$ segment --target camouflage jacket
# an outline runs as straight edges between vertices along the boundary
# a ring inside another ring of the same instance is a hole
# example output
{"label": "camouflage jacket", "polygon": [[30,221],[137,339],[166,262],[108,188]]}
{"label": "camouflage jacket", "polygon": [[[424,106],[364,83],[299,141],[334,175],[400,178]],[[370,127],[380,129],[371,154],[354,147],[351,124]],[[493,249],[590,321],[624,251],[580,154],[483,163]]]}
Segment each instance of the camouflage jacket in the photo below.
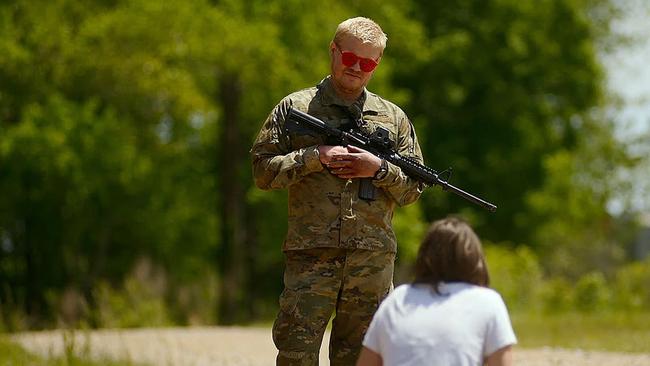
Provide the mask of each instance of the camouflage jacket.
{"label": "camouflage jacket", "polygon": [[[280,107],[283,102],[291,100],[293,107],[316,117],[335,127],[355,120],[349,110],[350,105],[337,96],[328,77],[317,86],[296,92],[284,98],[269,115],[261,129],[251,150],[255,183],[261,190],[288,188],[288,231],[282,250],[304,249],[320,247],[354,248],[395,252],[397,245],[391,222],[395,206],[413,203],[420,195],[425,186],[405,175],[396,165],[388,163],[388,174],[381,178],[373,180],[376,189],[376,201],[365,201],[358,198],[359,179],[342,179],[332,174],[323,167],[319,159],[318,146],[327,143],[321,138],[289,132],[284,128],[284,116]],[[363,120],[354,124],[363,132],[372,133],[379,125],[390,131],[390,137],[400,154],[423,161],[414,128],[403,111],[394,104],[364,89],[362,96],[354,103],[362,112]]]}

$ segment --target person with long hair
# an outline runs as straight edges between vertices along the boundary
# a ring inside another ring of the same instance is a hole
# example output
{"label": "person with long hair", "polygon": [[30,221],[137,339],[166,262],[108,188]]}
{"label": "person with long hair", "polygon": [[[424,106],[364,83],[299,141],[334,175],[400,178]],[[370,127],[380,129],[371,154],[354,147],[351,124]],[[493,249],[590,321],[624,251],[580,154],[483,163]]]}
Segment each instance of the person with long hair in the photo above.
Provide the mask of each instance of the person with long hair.
{"label": "person with long hair", "polygon": [[415,278],[412,283],[397,287],[380,305],[366,333],[357,366],[391,366],[440,365],[507,366],[512,364],[512,346],[517,342],[504,301],[496,291],[489,288],[489,273],[479,238],[467,223],[457,218],[447,218],[433,223],[419,249],[415,267]]}

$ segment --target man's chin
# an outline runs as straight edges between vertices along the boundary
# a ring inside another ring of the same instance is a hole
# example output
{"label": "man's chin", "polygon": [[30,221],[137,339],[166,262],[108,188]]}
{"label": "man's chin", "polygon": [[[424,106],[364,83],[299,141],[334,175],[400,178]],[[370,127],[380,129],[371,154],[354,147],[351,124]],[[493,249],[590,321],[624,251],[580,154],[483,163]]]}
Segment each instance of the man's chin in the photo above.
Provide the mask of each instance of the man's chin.
{"label": "man's chin", "polygon": [[361,81],[362,79],[363,78],[359,75],[358,75],[351,73],[345,73],[344,75],[346,79],[356,81]]}
{"label": "man's chin", "polygon": [[352,77],[346,76],[344,80],[343,85],[346,89],[354,89],[352,90],[360,89],[364,86],[363,85],[361,78],[356,77]]}
{"label": "man's chin", "polygon": [[339,90],[347,94],[354,94],[360,92],[364,87],[363,81],[359,78],[355,77],[350,77],[346,74],[338,78],[336,78],[334,82]]}

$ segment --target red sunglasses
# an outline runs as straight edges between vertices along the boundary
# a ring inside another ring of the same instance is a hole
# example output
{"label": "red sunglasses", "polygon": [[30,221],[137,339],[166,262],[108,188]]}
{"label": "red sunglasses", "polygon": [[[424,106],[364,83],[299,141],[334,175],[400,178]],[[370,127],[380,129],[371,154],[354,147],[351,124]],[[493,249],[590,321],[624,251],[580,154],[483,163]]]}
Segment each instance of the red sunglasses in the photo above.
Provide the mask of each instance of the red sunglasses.
{"label": "red sunglasses", "polygon": [[375,60],[367,58],[363,58],[358,56],[354,53],[349,51],[341,51],[337,44],[336,46],[337,50],[338,50],[342,57],[342,64],[348,67],[353,67],[358,61],[360,68],[363,72],[371,72],[376,68],[378,64]]}

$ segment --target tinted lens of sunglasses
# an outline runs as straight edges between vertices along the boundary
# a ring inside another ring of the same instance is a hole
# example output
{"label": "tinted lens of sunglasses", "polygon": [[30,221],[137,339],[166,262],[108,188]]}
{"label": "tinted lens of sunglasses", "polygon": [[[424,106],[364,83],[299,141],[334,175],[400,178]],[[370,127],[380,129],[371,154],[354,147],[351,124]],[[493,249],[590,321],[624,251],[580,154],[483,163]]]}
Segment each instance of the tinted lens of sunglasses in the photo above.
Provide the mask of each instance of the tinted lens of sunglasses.
{"label": "tinted lens of sunglasses", "polygon": [[355,54],[351,52],[341,52],[342,58],[342,62],[345,66],[350,67],[354,66],[357,62],[359,57]]}
{"label": "tinted lens of sunglasses", "polygon": [[359,62],[361,70],[365,72],[370,72],[376,68],[377,64],[374,60],[365,58],[360,58],[355,54],[351,52],[341,52],[342,58],[342,62],[345,66],[350,67],[354,66],[358,62]]}
{"label": "tinted lens of sunglasses", "polygon": [[374,60],[362,58],[361,60],[360,58],[360,67],[362,71],[366,72],[370,72],[373,70],[374,70],[377,65],[377,64]]}

